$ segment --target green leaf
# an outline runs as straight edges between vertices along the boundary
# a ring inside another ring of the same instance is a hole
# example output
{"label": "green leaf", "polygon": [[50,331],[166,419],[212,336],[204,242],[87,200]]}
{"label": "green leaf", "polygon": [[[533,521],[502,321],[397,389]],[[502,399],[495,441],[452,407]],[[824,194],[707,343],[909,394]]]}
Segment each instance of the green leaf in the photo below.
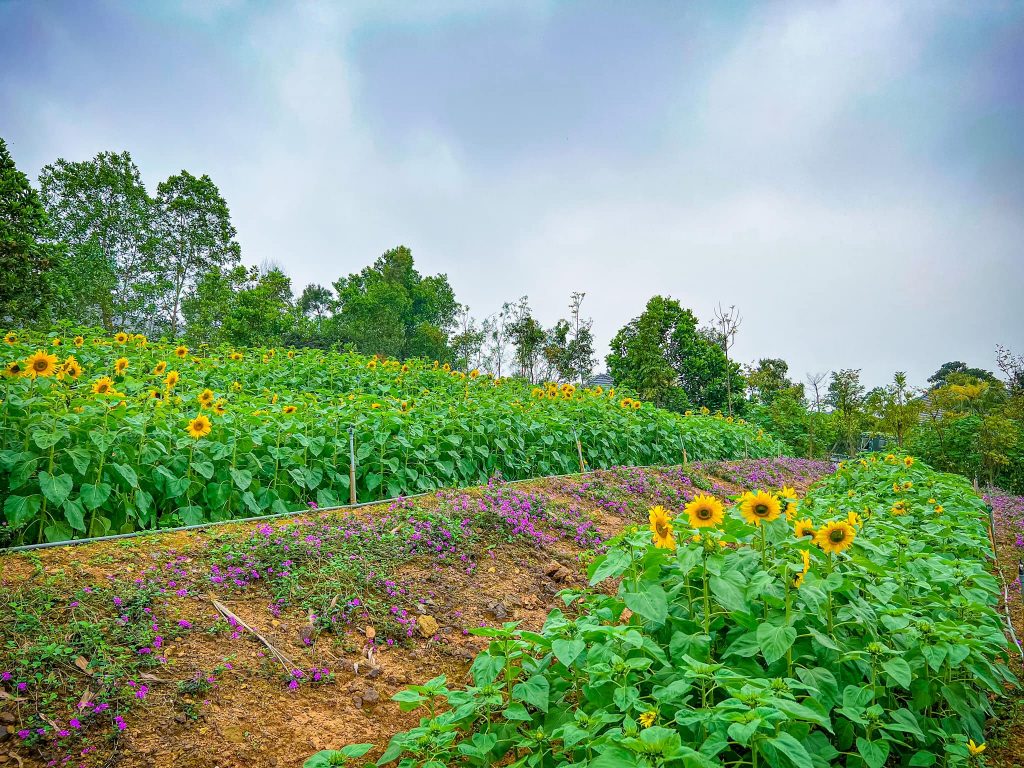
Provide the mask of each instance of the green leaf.
{"label": "green leaf", "polygon": [[236,487],[241,491],[246,491],[252,482],[253,477],[250,471],[243,469],[230,468],[230,474]]}
{"label": "green leaf", "polygon": [[547,679],[541,675],[536,675],[514,686],[512,692],[512,698],[531,705],[542,711],[547,713],[550,687]]}
{"label": "green leaf", "polygon": [[199,475],[208,480],[212,478],[214,474],[214,466],[212,462],[208,460],[202,460],[196,459],[191,462],[192,467]]}
{"label": "green leaf", "polygon": [[782,732],[773,739],[768,739],[766,743],[769,744],[788,758],[791,763],[797,768],[814,768],[813,762],[804,745],[788,732]]}
{"label": "green leaf", "polygon": [[100,507],[110,496],[112,489],[110,485],[104,482],[96,484],[83,484],[80,488],[80,498],[86,509],[91,511]]}
{"label": "green leaf", "polygon": [[622,597],[627,607],[635,613],[657,624],[663,624],[667,617],[668,605],[666,593],[659,583],[651,581],[640,582],[638,591],[625,591],[623,588]]}
{"label": "green leaf", "polygon": [[4,507],[5,516],[11,528],[19,528],[36,516],[41,506],[41,496],[36,495],[26,497],[16,496],[10,496],[5,500]]}
{"label": "green leaf", "polygon": [[557,659],[564,665],[569,668],[585,649],[587,644],[582,640],[577,638],[572,640],[560,639],[552,641],[551,647]]}
{"label": "green leaf", "polygon": [[890,749],[890,745],[888,741],[881,740],[875,741],[869,741],[862,737],[856,738],[857,750],[864,759],[869,768],[882,768],[888,757]]}
{"label": "green leaf", "polygon": [[39,475],[39,480],[40,488],[43,494],[49,501],[55,505],[60,505],[67,499],[73,487],[73,480],[71,476],[67,474],[62,474],[55,476],[43,470]]}
{"label": "green leaf", "polygon": [[909,689],[912,681],[912,671],[910,666],[906,660],[900,657],[894,657],[883,662],[882,667],[887,674],[899,685],[905,688]]}
{"label": "green leaf", "polygon": [[139,482],[138,477],[133,468],[124,464],[116,463],[111,466],[122,476],[132,489],[139,489]]}
{"label": "green leaf", "polygon": [[199,525],[205,521],[202,507],[194,505],[178,508],[177,512],[182,524],[187,526],[194,525]]}
{"label": "green leaf", "polygon": [[41,450],[45,450],[57,444],[63,437],[68,436],[66,432],[58,430],[53,432],[35,432],[32,436],[32,440]]}
{"label": "green leaf", "polygon": [[770,664],[783,657],[795,641],[798,633],[792,626],[778,626],[767,623],[763,623],[758,626],[756,638],[766,662]]}
{"label": "green leaf", "polygon": [[84,520],[84,510],[82,504],[77,500],[67,500],[64,505],[64,517],[72,528],[81,532],[86,532],[86,528]]}
{"label": "green leaf", "polygon": [[589,582],[591,586],[595,585],[606,579],[619,576],[628,568],[631,562],[631,556],[623,550],[615,548],[609,551],[605,556],[597,558],[592,565]]}

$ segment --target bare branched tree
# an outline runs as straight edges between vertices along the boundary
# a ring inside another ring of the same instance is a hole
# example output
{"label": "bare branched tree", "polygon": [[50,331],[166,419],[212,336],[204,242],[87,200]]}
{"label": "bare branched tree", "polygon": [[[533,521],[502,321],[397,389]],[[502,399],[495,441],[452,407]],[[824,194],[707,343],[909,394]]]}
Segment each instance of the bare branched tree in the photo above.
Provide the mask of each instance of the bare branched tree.
{"label": "bare branched tree", "polygon": [[723,309],[720,303],[715,312],[715,324],[719,337],[719,341],[725,354],[727,363],[726,369],[727,375],[727,399],[729,416],[733,416],[733,411],[731,395],[731,368],[729,353],[735,343],[735,339],[742,320],[735,305],[731,305],[727,311]]}
{"label": "bare branched tree", "polygon": [[814,393],[814,407],[816,412],[820,412],[820,387],[829,374],[829,371],[817,373],[806,373],[806,380]]}

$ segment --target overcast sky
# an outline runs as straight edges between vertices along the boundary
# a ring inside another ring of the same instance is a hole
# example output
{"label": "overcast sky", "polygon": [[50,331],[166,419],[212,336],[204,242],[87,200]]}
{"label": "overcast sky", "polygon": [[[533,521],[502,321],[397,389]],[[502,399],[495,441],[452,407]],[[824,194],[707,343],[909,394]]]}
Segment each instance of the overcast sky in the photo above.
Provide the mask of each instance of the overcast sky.
{"label": "overcast sky", "polygon": [[782,356],[798,380],[808,371],[861,367],[868,384],[882,383],[901,368],[918,384],[949,358],[993,368],[996,342],[1024,349],[1024,2],[573,2],[250,3],[206,0],[135,2],[0,0],[0,130],[19,165],[33,178],[54,159],[84,160],[103,150],[130,150],[149,187],[181,169],[210,174],[229,203],[246,262],[283,264],[296,289],[358,270],[393,245],[409,245],[422,273],[446,272],[459,298],[481,317],[525,293],[546,325],[564,314],[570,292],[585,290],[603,364],[608,340],[657,293],[670,294],[708,321],[716,304],[737,304],[744,318],[734,352],[739,360]]}

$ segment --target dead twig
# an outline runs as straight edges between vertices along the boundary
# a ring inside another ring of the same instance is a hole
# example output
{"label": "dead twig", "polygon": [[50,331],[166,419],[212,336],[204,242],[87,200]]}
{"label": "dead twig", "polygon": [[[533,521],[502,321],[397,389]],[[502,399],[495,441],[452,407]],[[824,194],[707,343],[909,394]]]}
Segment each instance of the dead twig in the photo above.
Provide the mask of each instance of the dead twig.
{"label": "dead twig", "polygon": [[216,610],[227,619],[234,622],[248,631],[262,643],[282,666],[289,677],[293,674],[297,667],[263,635],[236,615],[213,594],[209,592],[208,596]]}

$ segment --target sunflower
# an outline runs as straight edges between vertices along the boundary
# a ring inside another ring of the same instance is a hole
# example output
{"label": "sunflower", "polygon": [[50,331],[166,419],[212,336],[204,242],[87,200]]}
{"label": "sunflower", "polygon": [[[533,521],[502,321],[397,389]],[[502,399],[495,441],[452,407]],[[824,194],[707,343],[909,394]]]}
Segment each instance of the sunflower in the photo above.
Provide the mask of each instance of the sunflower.
{"label": "sunflower", "polygon": [[53,346],[61,346],[62,342],[61,338],[57,337],[54,337],[51,342]]}
{"label": "sunflower", "polygon": [[469,376],[474,379],[478,377],[480,373],[478,369],[472,369],[474,370],[470,371]]}
{"label": "sunflower", "polygon": [[12,332],[8,332],[4,337],[5,343],[12,345],[18,343],[18,338],[16,334]]}
{"label": "sunflower", "polygon": [[631,398],[626,397],[621,400],[619,404],[621,408],[625,409],[631,407],[633,402]]}
{"label": "sunflower", "polygon": [[220,417],[226,413],[227,401],[223,398],[219,398],[213,403],[212,408],[213,412]]}
{"label": "sunflower", "polygon": [[794,535],[798,540],[809,536],[814,537],[816,532],[813,526],[813,521],[809,518],[796,521],[794,528]]}
{"label": "sunflower", "polygon": [[239,361],[243,359],[243,355],[236,351],[229,354],[229,359],[233,361]]}
{"label": "sunflower", "polygon": [[374,402],[371,406],[372,409],[377,409],[381,407],[381,404],[379,403]]}
{"label": "sunflower", "polygon": [[638,719],[639,723],[645,728],[651,727],[655,721],[657,713],[652,709],[641,714]]}
{"label": "sunflower", "polygon": [[294,350],[289,350],[287,353],[287,358],[290,359],[294,359],[295,355],[295,354]]}
{"label": "sunflower", "polygon": [[84,344],[84,337],[80,335],[74,337],[73,342],[74,346],[78,347],[82,347]]}
{"label": "sunflower", "polygon": [[684,511],[688,516],[690,525],[695,528],[716,527],[721,524],[724,519],[724,507],[718,499],[711,495],[699,494],[685,506]]}
{"label": "sunflower", "polygon": [[65,361],[59,374],[61,378],[68,377],[75,380],[79,378],[83,372],[83,368],[74,356],[69,356]]}
{"label": "sunflower", "polygon": [[162,391],[154,389],[155,390],[151,390],[150,398],[156,400],[162,400],[164,396]]}
{"label": "sunflower", "polygon": [[657,548],[675,549],[676,545],[675,539],[673,533],[673,527],[667,512],[664,508],[659,505],[649,509],[650,530],[653,534],[652,541]]}
{"label": "sunflower", "polygon": [[851,510],[848,514],[847,519],[847,523],[854,527],[855,529],[863,526],[863,521],[860,515],[856,512]]}
{"label": "sunflower", "polygon": [[786,499],[783,501],[784,509],[787,521],[792,521],[796,518],[798,511],[798,501]]}
{"label": "sunflower", "polygon": [[639,409],[642,407],[642,402],[638,400],[633,400],[632,403],[632,407],[634,410]]}
{"label": "sunflower", "polygon": [[400,405],[400,409],[403,413],[408,411],[408,402],[404,400],[402,400]]}
{"label": "sunflower", "polygon": [[795,576],[793,583],[794,588],[800,588],[810,568],[810,556],[808,550],[802,550],[801,554],[803,562],[803,566],[802,571]]}
{"label": "sunflower", "polygon": [[904,463],[907,468],[911,467],[914,463],[914,459],[910,456],[906,456],[903,461]]}
{"label": "sunflower", "polygon": [[779,495],[784,498],[791,499],[797,499],[797,493],[794,487],[784,485],[780,490]]}
{"label": "sunflower", "polygon": [[374,369],[377,367],[377,363],[376,359],[371,359],[367,364],[367,368],[370,369]]}
{"label": "sunflower", "polygon": [[38,350],[25,361],[25,375],[31,378],[52,376],[56,371],[57,355],[49,354],[42,350]]}
{"label": "sunflower", "polygon": [[179,345],[175,350],[175,355],[180,358],[185,358],[188,354],[188,348],[183,345]]}
{"label": "sunflower", "polygon": [[212,424],[208,417],[201,413],[187,424],[186,430],[191,437],[198,439],[209,434],[212,428]]}
{"label": "sunflower", "polygon": [[127,369],[129,365],[129,360],[123,357],[116,360],[114,365],[115,373],[119,375],[123,374]]}
{"label": "sunflower", "polygon": [[241,383],[237,381],[233,381],[231,385],[231,390],[234,392],[241,392],[242,388]]}
{"label": "sunflower", "polygon": [[985,742],[979,745],[975,743],[973,739],[969,739],[967,746],[970,755],[975,756],[979,755],[985,751],[986,747]]}
{"label": "sunflower", "polygon": [[165,379],[165,384],[168,390],[173,389],[176,385],[180,379],[180,374],[175,370],[171,370],[167,375]]}
{"label": "sunflower", "polygon": [[781,513],[781,506],[778,497],[764,491],[758,491],[754,493],[749,493],[741,500],[740,507],[744,520],[759,527],[762,521],[774,521]]}
{"label": "sunflower", "polygon": [[142,347],[146,347],[148,343],[148,340],[146,336],[142,334],[136,334],[134,337],[135,342]]}
{"label": "sunflower", "polygon": [[24,374],[24,370],[20,362],[14,361],[6,364],[4,371],[4,376],[8,378],[13,378],[18,377]]}
{"label": "sunflower", "polygon": [[114,382],[110,377],[104,376],[94,382],[92,389],[92,393],[95,394],[105,395],[114,391]]}
{"label": "sunflower", "polygon": [[897,501],[892,505],[891,509],[891,513],[895,516],[900,516],[906,514],[907,510],[905,502]]}
{"label": "sunflower", "polygon": [[831,553],[838,553],[851,546],[856,536],[855,528],[845,521],[833,521],[824,525],[817,533],[814,542],[826,552]]}
{"label": "sunflower", "polygon": [[400,369],[402,373],[407,373],[411,370],[408,364],[403,364]]}
{"label": "sunflower", "polygon": [[285,405],[282,410],[285,415],[289,415],[294,413],[297,409],[297,407],[293,405]]}
{"label": "sunflower", "polygon": [[155,366],[152,371],[153,374],[158,376],[163,374],[166,369],[167,365],[166,361],[160,361]]}
{"label": "sunflower", "polygon": [[934,514],[939,515],[943,514],[944,510],[943,506],[942,505],[938,505],[934,507]]}
{"label": "sunflower", "polygon": [[446,372],[450,372],[452,369],[451,370],[451,365],[447,363],[446,363],[442,366],[442,370]]}
{"label": "sunflower", "polygon": [[213,391],[207,388],[202,391],[197,397],[198,401],[203,408],[209,407],[213,402],[215,398],[215,395]]}

